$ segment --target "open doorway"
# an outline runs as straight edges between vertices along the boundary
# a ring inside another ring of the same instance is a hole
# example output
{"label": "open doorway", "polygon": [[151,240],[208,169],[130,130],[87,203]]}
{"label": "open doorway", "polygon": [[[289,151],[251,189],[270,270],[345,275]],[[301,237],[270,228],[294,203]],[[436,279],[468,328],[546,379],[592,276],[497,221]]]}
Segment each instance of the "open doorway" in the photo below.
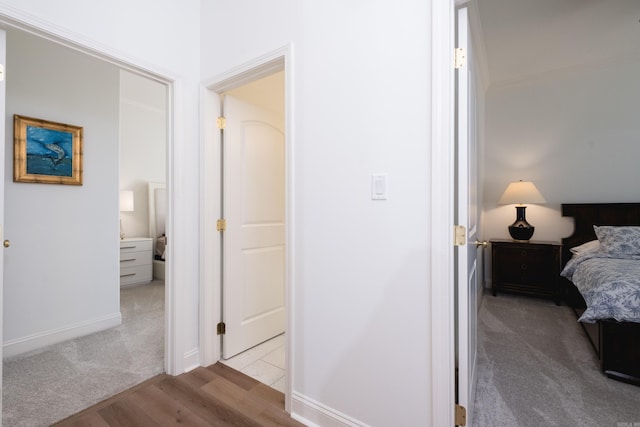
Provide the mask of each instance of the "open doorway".
{"label": "open doorway", "polygon": [[[7,85],[7,142],[12,141],[11,114],[18,114],[81,126],[84,130],[84,182],[82,186],[40,185],[20,184],[5,180],[6,235],[14,244],[4,252],[6,267],[4,273],[4,415],[6,425],[18,425],[15,420],[32,425],[47,425],[129,386],[131,381],[142,380],[164,370],[164,312],[157,318],[162,332],[161,341],[153,353],[159,356],[159,367],[146,370],[149,352],[144,350],[147,340],[134,339],[142,350],[131,353],[124,344],[113,346],[120,335],[118,328],[121,321],[127,322],[126,314],[121,314],[118,269],[118,226],[120,67],[21,30],[7,29],[8,66],[13,74]],[[110,371],[101,367],[119,361],[142,377],[130,375],[126,370]],[[16,384],[45,392],[47,396],[19,393],[11,384]],[[16,407],[36,416],[39,407],[47,418],[30,419],[12,412]],[[12,144],[7,143],[5,169],[12,170]],[[29,358],[33,370],[19,368],[18,360],[24,356]],[[48,350],[73,338],[74,344],[57,352]],[[167,152],[166,134],[157,150]],[[99,333],[100,338],[95,345],[85,345]],[[88,378],[81,375],[84,370],[92,372]],[[61,374],[62,381],[56,381],[56,374]],[[72,406],[61,403],[68,398]]]}
{"label": "open doorway", "polygon": [[222,240],[222,316],[226,331],[222,336],[222,358],[224,363],[282,392],[285,388],[285,225],[285,145],[284,72],[280,71],[225,92],[221,96],[222,108],[226,122],[222,134],[222,196],[223,216],[227,224]]}
{"label": "open doorway", "polygon": [[[293,151],[290,126],[291,122],[291,80],[288,72],[289,48],[285,47],[234,69],[205,85],[203,116],[213,118],[204,128],[204,141],[202,156],[205,162],[203,169],[203,218],[217,217],[226,219],[228,228],[230,218],[226,217],[227,206],[222,194],[223,182],[223,155],[222,144],[227,144],[228,128],[221,132],[213,125],[216,117],[226,116],[226,126],[233,125],[234,117],[229,117],[227,113],[234,113],[220,101],[225,97],[242,99],[243,104],[271,104],[271,106],[261,105],[262,109],[277,111],[279,125],[271,127],[280,129],[282,140],[278,154],[281,164],[279,190],[259,190],[258,205],[262,207],[265,197],[272,199],[272,192],[279,191],[280,203],[268,208],[272,220],[262,221],[272,225],[279,224],[273,232],[280,235],[280,243],[264,251],[273,258],[268,262],[266,257],[260,262],[262,271],[275,266],[284,285],[278,295],[264,295],[269,301],[268,307],[253,313],[255,319],[280,311],[284,321],[284,334],[278,333],[275,341],[269,341],[261,348],[254,346],[271,337],[264,338],[248,345],[252,354],[235,356],[246,361],[234,366],[241,369],[248,359],[255,361],[272,352],[268,363],[280,369],[267,379],[254,375],[260,381],[280,388],[285,394],[285,409],[289,410],[290,400],[288,393],[292,379],[289,371],[291,342],[290,328],[288,312],[291,306],[294,249],[292,232],[294,219],[292,215],[293,196],[292,172],[291,168]],[[206,243],[203,252],[202,312],[201,323],[202,363],[206,365],[216,363],[231,354],[224,354],[225,343],[216,330],[216,324],[227,321],[230,309],[224,302],[227,292],[222,281],[226,275],[223,257],[223,247],[228,234],[217,230],[215,222],[204,221],[202,227]],[[260,161],[264,156],[256,154],[253,160],[253,172],[273,177],[273,169]],[[283,255],[282,261],[273,261],[277,246]],[[274,220],[274,212],[279,212],[280,220]],[[279,144],[266,144],[273,148]],[[225,323],[226,333],[230,329]],[[252,292],[251,296],[260,295]]]}

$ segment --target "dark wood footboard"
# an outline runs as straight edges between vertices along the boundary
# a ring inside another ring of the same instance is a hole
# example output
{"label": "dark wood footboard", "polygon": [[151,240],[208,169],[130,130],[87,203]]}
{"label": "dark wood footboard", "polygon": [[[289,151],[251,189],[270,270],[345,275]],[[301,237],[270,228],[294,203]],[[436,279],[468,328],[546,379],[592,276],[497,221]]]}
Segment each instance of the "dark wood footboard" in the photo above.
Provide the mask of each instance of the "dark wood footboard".
{"label": "dark wood footboard", "polygon": [[[640,386],[640,323],[618,322],[612,319],[599,321],[595,324],[580,322],[597,354],[602,372],[610,378]],[[570,236],[563,239],[562,260],[563,267],[572,256],[570,249],[583,243],[596,239],[593,225],[640,225],[640,203],[610,203],[606,204],[562,204],[562,215],[575,218],[575,232]],[[563,278],[565,300],[574,310],[579,318],[586,306],[584,300],[575,286],[569,281]]]}
{"label": "dark wood footboard", "polygon": [[610,320],[599,321],[600,333],[600,361],[601,369],[608,377],[640,386],[640,324],[636,323],[622,322],[623,323]]}

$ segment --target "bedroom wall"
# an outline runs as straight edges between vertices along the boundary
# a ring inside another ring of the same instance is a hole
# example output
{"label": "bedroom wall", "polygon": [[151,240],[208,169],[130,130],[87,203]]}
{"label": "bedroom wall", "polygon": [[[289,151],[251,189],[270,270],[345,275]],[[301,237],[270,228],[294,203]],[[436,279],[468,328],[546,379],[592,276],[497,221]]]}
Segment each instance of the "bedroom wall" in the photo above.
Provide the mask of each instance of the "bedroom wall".
{"label": "bedroom wall", "polygon": [[640,86],[637,81],[640,70],[640,59],[632,57],[622,61],[594,64],[588,67],[557,71],[506,86],[490,88],[487,94],[485,174],[485,206],[484,229],[486,238],[509,238],[507,226],[515,220],[515,209],[513,205],[505,206],[497,205],[497,201],[509,182],[521,179],[533,181],[546,199],[548,204],[527,207],[527,220],[536,227],[533,239],[557,241],[573,232],[573,222],[560,216],[560,203],[601,202],[636,202],[640,200],[640,170],[636,164],[640,154],[640,122],[637,117],[640,110]]}
{"label": "bedroom wall", "polygon": [[166,183],[166,168],[167,90],[165,85],[147,78],[125,71],[120,71],[120,190],[134,190],[134,212],[120,213],[125,234],[129,237],[157,237],[150,235],[149,222],[148,182]]}
{"label": "bedroom wall", "polygon": [[[293,144],[294,226],[293,307],[288,307],[293,318],[292,379],[293,413],[321,425],[430,425],[431,382],[429,237],[430,163],[430,2],[406,0],[389,5],[387,1],[347,2],[336,0],[322,2],[293,0],[267,3],[259,0],[223,1],[202,2],[202,74],[205,81],[292,42],[294,49],[290,72],[293,79],[293,135],[287,135],[287,143]],[[371,173],[389,173],[389,201],[371,201]],[[235,43],[219,44],[221,39],[232,39]],[[403,363],[393,363],[399,356]]]}
{"label": "bedroom wall", "polygon": [[[6,98],[5,238],[12,240],[11,247],[4,250],[4,355],[7,356],[77,335],[120,324],[118,281],[118,252],[114,243],[118,230],[117,205],[118,163],[118,69],[95,59],[45,41],[23,32],[9,31],[7,38],[8,85]],[[13,114],[17,114],[80,126],[84,129],[84,184],[80,186],[22,183],[13,183]]]}

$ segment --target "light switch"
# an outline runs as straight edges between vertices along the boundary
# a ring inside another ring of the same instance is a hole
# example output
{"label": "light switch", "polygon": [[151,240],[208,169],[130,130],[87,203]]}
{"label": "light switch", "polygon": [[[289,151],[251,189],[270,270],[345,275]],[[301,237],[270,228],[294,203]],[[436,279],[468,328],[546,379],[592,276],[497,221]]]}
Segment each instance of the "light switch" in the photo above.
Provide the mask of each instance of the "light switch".
{"label": "light switch", "polygon": [[372,174],[372,200],[387,200],[388,184],[388,173],[382,173],[380,174]]}

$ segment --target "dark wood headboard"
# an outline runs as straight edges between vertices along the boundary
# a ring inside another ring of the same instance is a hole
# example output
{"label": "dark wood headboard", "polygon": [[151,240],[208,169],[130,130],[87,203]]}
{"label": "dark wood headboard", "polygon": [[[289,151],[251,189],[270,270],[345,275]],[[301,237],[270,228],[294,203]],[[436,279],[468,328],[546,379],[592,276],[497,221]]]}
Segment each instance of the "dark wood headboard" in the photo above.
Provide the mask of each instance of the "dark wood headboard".
{"label": "dark wood headboard", "polygon": [[571,257],[570,249],[588,241],[596,239],[595,233],[593,229],[593,225],[640,225],[640,203],[596,203],[592,204],[562,204],[562,216],[573,217],[575,221],[575,227],[574,232],[571,236],[562,239],[562,265],[564,266]]}

